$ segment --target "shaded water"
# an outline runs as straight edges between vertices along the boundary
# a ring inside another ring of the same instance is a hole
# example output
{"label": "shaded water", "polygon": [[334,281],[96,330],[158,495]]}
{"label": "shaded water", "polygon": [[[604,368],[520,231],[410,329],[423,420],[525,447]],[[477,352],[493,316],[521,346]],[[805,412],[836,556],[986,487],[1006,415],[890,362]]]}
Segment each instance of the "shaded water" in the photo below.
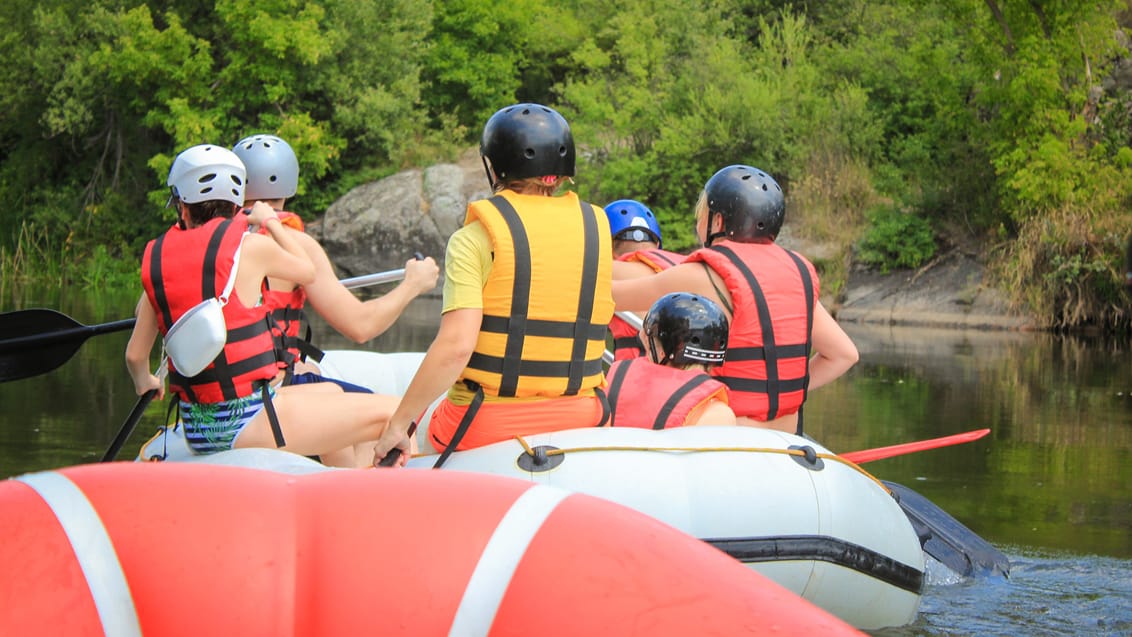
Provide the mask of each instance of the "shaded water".
{"label": "shaded water", "polygon": [[[874,633],[887,636],[942,635],[1132,635],[1132,364],[1129,337],[1083,338],[1048,335],[846,326],[862,352],[862,361],[842,380],[814,392],[806,408],[807,432],[835,452],[866,449],[989,427],[993,432],[981,441],[869,463],[866,468],[879,477],[912,487],[1003,550],[1014,562],[1010,579],[953,580],[945,569],[931,569],[919,619],[909,626]],[[0,384],[0,477],[98,460],[136,401],[122,360],[127,332],[90,338],[69,363],[44,376]],[[9,290],[0,295],[0,311],[52,306],[89,325],[130,317],[137,296],[74,296],[61,291]],[[429,344],[437,326],[438,300],[416,300],[397,327],[364,348],[380,351],[422,350]],[[131,458],[163,419],[164,405],[152,405],[120,456]],[[316,324],[316,341],[328,348],[352,347]]]}

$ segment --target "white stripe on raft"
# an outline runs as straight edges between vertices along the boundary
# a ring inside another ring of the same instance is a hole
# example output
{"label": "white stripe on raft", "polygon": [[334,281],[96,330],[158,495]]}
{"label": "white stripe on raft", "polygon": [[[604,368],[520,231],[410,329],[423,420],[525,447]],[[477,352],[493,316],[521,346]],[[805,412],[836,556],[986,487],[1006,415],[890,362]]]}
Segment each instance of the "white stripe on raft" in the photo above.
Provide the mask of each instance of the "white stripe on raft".
{"label": "white stripe on raft", "polygon": [[558,488],[536,485],[524,492],[514,503],[498,524],[481,555],[462,598],[449,633],[453,636],[485,635],[489,633],[497,611],[518,565],[532,540],[552,512],[571,493]]}
{"label": "white stripe on raft", "polygon": [[88,585],[105,634],[126,637],[141,636],[140,625],[131,593],[117,554],[101,519],[84,493],[70,479],[56,472],[42,472],[14,478],[32,487],[52,510],[70,542]]}

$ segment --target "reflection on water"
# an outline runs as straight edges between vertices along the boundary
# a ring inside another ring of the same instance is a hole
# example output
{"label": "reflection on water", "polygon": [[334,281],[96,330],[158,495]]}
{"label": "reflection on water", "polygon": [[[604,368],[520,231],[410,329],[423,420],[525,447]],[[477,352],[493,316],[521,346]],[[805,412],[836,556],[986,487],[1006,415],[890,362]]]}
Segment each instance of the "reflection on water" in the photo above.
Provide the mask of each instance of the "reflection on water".
{"label": "reflection on water", "polygon": [[[1129,634],[1132,630],[1132,416],[1132,365],[1128,338],[1085,338],[1023,333],[956,331],[845,325],[861,350],[862,361],[844,378],[813,393],[805,411],[806,432],[835,451],[860,450],[990,427],[991,435],[976,442],[868,463],[865,468],[879,477],[911,486],[1006,552],[1015,561],[1011,579],[950,582],[930,579],[920,619],[913,626],[876,633],[887,635]],[[126,333],[91,338],[69,364],[41,377],[0,384],[0,477],[98,460],[136,400],[122,360]],[[439,299],[415,300],[393,330],[363,348],[378,351],[424,350],[430,344],[439,321]],[[48,300],[31,303],[4,298],[3,310],[36,306],[56,307],[87,324],[130,317],[136,297],[86,299],[58,294],[26,297]],[[131,456],[163,419],[164,405],[152,405],[121,456]],[[316,322],[316,342],[328,349],[357,347]]]}

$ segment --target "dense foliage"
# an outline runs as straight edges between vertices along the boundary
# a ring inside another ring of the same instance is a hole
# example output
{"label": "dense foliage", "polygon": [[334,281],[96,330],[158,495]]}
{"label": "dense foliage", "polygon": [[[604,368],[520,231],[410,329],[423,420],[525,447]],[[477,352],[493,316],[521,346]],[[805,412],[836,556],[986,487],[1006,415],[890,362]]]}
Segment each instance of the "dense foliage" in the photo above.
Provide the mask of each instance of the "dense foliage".
{"label": "dense foliage", "polygon": [[[211,3],[45,0],[0,4],[0,201],[0,257],[6,277],[71,264],[71,281],[100,286],[107,263],[136,261],[143,243],[167,225],[164,178],[175,152],[202,141],[230,145],[246,134],[268,130],[287,138],[301,156],[300,212],[313,217],[353,186],[406,167],[446,160],[475,142],[483,120],[498,107],[520,100],[553,104],[569,118],[582,149],[577,188],[596,203],[630,196],[647,202],[658,212],[671,248],[691,246],[691,208],[703,183],[717,168],[743,162],[769,170],[787,190],[791,230],[841,248],[840,256],[820,263],[833,290],[857,248],[884,268],[918,264],[962,240],[979,246],[1019,304],[1056,327],[1123,326],[1131,322],[1132,300],[1121,290],[1120,251],[1131,224],[1132,118],[1125,2],[1045,0],[808,0],[577,0],[573,2],[460,0],[215,0]],[[911,243],[885,248],[901,224],[916,230]],[[880,224],[866,210],[887,210]]]}

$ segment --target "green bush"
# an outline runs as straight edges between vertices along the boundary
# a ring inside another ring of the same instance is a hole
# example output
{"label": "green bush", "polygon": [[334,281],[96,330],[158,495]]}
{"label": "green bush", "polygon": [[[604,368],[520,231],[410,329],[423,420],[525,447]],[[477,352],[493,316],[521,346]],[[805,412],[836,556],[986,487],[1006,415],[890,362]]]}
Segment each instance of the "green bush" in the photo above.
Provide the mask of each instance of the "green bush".
{"label": "green bush", "polygon": [[931,227],[923,218],[887,206],[873,208],[867,212],[868,227],[857,246],[856,256],[859,261],[880,268],[881,272],[886,273],[893,269],[906,268],[918,268],[936,253],[936,245]]}

